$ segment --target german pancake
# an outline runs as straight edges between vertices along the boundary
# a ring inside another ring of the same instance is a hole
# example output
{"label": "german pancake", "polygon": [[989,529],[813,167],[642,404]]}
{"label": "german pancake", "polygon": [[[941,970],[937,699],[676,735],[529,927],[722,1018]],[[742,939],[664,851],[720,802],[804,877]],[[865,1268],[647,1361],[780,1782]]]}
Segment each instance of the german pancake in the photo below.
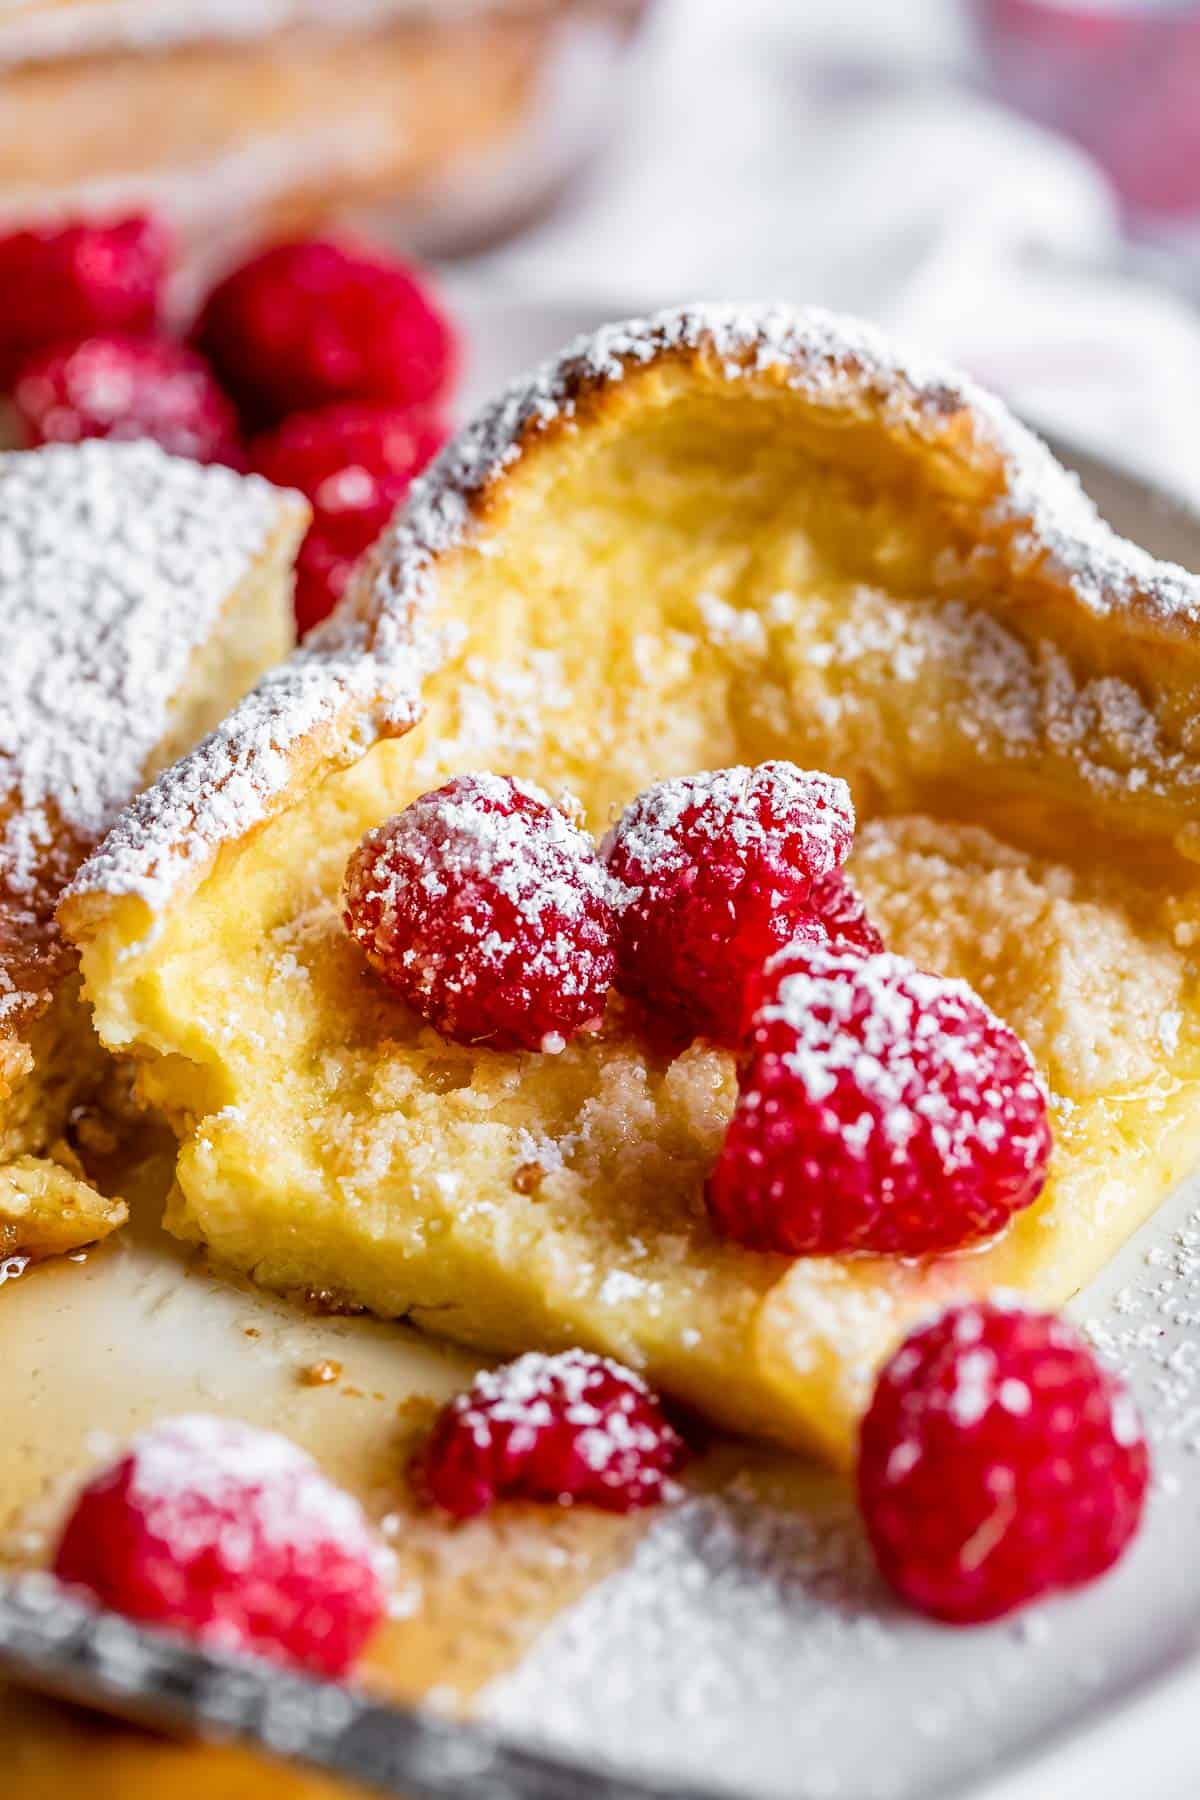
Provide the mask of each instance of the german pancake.
{"label": "german pancake", "polygon": [[[580,1344],[617,1356],[724,1425],[847,1459],[873,1372],[914,1319],[952,1300],[1009,1288],[1054,1305],[1079,1288],[1136,1228],[1200,1151],[1200,1061],[1193,947],[1200,924],[1197,697],[1200,680],[1200,581],[1118,540],[1045,448],[993,401],[945,370],[898,353],[868,329],[817,312],[687,307],[599,333],[515,387],[461,435],[424,479],[332,619],[236,709],[219,732],[136,799],[76,878],[60,909],[106,1046],[136,1058],[143,1097],[166,1112],[181,1139],[169,1228],[269,1287],[398,1317],[493,1352]],[[1029,1045],[1050,1091],[1055,1148],[1045,1193],[993,1243],[933,1258],[788,1257],[746,1250],[712,1231],[702,1194],[736,1100],[735,1057],[700,1039],[675,1056],[634,1029],[620,1007],[556,1055],[449,1044],[376,981],[342,928],[338,896],[347,859],[364,833],[452,775],[489,768],[575,793],[597,834],[651,780],[779,756],[847,779],[862,826],[849,869],[890,946],[942,975],[965,977]]]}

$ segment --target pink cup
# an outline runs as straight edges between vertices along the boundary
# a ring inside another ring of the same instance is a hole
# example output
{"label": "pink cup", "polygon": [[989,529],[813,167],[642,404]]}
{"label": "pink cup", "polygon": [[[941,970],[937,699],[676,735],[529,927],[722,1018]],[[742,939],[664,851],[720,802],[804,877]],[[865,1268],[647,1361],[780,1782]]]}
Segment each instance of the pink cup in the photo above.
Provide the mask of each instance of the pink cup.
{"label": "pink cup", "polygon": [[1002,99],[1048,127],[1066,133],[1085,147],[1109,174],[1135,229],[1159,230],[1200,225],[1200,0],[1044,0],[973,0],[992,87]]}

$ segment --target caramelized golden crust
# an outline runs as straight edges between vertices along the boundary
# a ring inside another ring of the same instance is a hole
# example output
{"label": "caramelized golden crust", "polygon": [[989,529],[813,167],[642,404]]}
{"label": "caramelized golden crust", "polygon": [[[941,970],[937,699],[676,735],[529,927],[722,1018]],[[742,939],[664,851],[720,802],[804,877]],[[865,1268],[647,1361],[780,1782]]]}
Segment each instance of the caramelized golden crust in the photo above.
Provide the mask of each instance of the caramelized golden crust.
{"label": "caramelized golden crust", "polygon": [[[601,333],[512,391],[447,451],[329,625],[232,715],[223,732],[138,799],[83,871],[63,906],[106,1043],[139,1053],[145,1094],[170,1114],[183,1141],[168,1224],[274,1288],[319,1288],[496,1351],[579,1342],[619,1355],[723,1422],[846,1457],[871,1370],[909,1320],[945,1298],[1007,1285],[1057,1303],[1102,1264],[1200,1149],[1200,1018],[1191,950],[1200,922],[1194,854],[1200,753],[1190,729],[1200,695],[1200,583],[1115,539],[1050,455],[992,400],[826,315],[696,308]],[[451,774],[484,766],[574,788],[596,830],[653,778],[774,756],[847,776],[864,826],[853,866],[892,944],[942,972],[968,977],[1029,1040],[1053,1091],[1056,1150],[1047,1194],[995,1245],[928,1263],[763,1257],[713,1237],[701,1196],[735,1095],[732,1059],[702,1044],[671,1060],[640,1040],[614,1006],[603,1031],[550,1058],[446,1045],[372,981],[340,928],[337,893],[346,858],[362,831]]]}

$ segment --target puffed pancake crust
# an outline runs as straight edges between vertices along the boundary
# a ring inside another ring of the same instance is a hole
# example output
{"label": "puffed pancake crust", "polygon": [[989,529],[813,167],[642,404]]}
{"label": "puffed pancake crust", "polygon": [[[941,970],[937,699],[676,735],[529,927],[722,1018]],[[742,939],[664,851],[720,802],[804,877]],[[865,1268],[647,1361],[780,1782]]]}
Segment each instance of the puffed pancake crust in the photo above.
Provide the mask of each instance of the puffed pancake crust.
{"label": "puffed pancake crust", "polygon": [[101,1091],[111,1070],[80,997],[77,955],[60,934],[53,915],[60,895],[80,864],[147,779],[191,746],[291,643],[288,572],[307,511],[299,499],[223,468],[204,468],[168,457],[152,445],[96,442],[0,456],[0,1257],[52,1255],[96,1240],[124,1220],[125,1208],[89,1186],[65,1137],[72,1114]]}
{"label": "puffed pancake crust", "polygon": [[[62,909],[106,1044],[139,1056],[144,1094],[172,1118],[181,1141],[168,1225],[271,1288],[319,1292],[497,1352],[578,1343],[613,1353],[725,1425],[847,1458],[871,1371],[911,1320],[950,1298],[1008,1287],[1055,1305],[1089,1279],[1200,1154],[1200,1046],[1193,947],[1200,925],[1200,581],[1117,540],[1052,456],[994,402],[945,371],[898,354],[867,329],[816,312],[689,307],[600,332],[506,394],[446,451],[330,623],[127,812],[77,879]],[[1028,1041],[1052,1091],[1056,1148],[1047,1192],[991,1245],[938,1260],[781,1258],[716,1239],[701,1194],[735,1098],[733,1059],[702,1042],[673,1059],[648,1047],[613,1007],[605,1029],[550,1057],[454,1047],[423,1026],[368,973],[341,927],[337,894],[347,856],[363,831],[455,772],[487,767],[575,790],[597,830],[655,777],[782,756],[847,777],[863,823],[851,869],[888,941],[931,969],[967,978]]]}

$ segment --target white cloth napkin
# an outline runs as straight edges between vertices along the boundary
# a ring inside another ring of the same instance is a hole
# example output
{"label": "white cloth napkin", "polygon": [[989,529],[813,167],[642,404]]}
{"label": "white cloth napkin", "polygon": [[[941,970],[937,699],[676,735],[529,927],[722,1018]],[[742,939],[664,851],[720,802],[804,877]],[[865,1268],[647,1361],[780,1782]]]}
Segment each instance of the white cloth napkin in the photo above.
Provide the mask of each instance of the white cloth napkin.
{"label": "white cloth napkin", "polygon": [[1102,175],[1083,153],[996,106],[974,85],[963,8],[947,0],[662,0],[648,33],[615,148],[573,202],[534,232],[473,266],[469,278],[493,295],[603,306],[614,314],[690,298],[786,298],[860,312],[959,363],[1033,417],[1200,501],[1200,318],[1184,303],[1120,273],[1123,254],[1115,204]]}

